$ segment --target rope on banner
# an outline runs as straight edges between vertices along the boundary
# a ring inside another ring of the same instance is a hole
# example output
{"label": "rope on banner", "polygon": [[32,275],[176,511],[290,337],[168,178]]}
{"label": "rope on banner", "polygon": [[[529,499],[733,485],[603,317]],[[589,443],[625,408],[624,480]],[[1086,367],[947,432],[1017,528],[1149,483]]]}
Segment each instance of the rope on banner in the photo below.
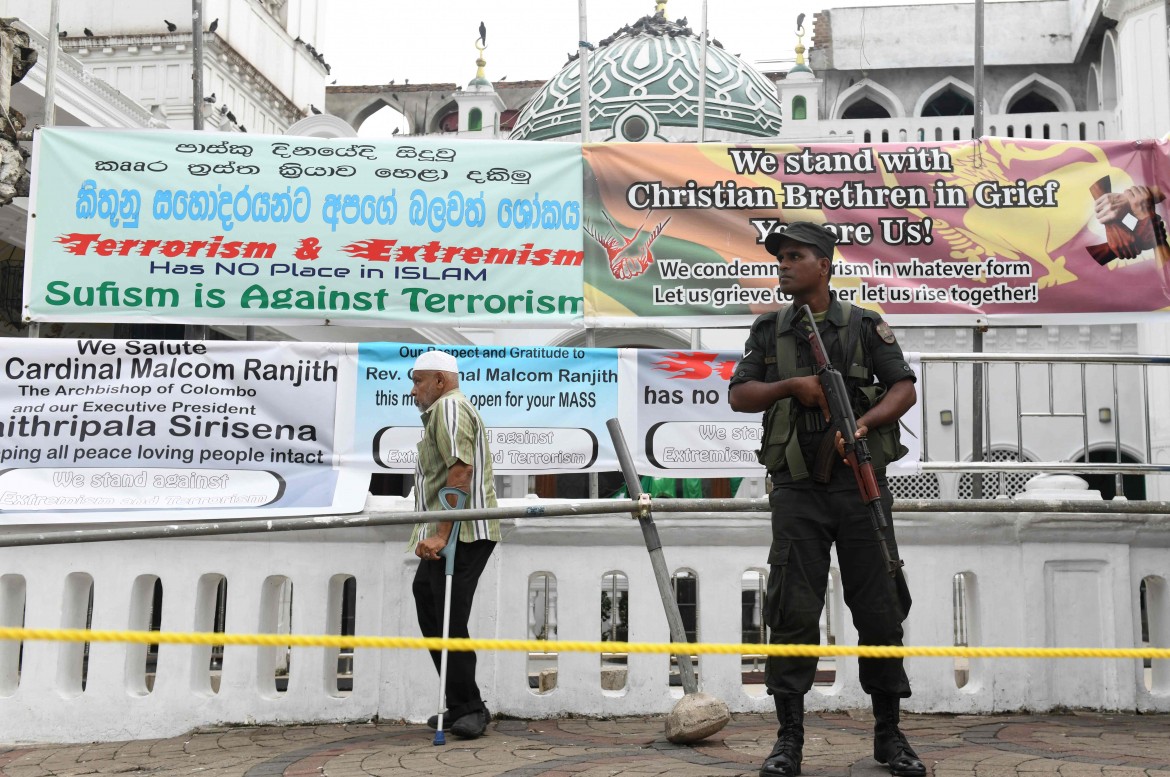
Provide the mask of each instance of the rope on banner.
{"label": "rope on banner", "polygon": [[0,640],[112,643],[314,647],[470,651],[564,652],[652,654],[744,654],[811,657],[854,656],[869,658],[901,658],[914,657],[1170,659],[1170,648],[1092,648],[1020,647],[795,645],[694,643],[647,643],[487,639],[400,637],[376,637],[325,635],[193,633],[144,631],[65,629],[40,629],[0,627]]}

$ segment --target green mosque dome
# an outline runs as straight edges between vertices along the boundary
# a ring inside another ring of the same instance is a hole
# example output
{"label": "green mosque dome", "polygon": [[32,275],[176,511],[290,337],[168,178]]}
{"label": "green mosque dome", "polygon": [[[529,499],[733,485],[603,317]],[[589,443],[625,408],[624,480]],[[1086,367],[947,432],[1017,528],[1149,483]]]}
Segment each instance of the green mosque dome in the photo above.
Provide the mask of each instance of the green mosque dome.
{"label": "green mosque dome", "polygon": [[[687,26],[685,17],[675,23],[658,14],[642,18],[606,39],[588,57],[590,92],[590,141],[697,141],[701,50],[700,38]],[[708,47],[705,117],[706,141],[733,141],[748,138],[778,136],[782,126],[781,109],[773,83],[713,41]],[[562,70],[548,82],[525,104],[510,138],[527,140],[580,139],[580,60],[574,55]]]}

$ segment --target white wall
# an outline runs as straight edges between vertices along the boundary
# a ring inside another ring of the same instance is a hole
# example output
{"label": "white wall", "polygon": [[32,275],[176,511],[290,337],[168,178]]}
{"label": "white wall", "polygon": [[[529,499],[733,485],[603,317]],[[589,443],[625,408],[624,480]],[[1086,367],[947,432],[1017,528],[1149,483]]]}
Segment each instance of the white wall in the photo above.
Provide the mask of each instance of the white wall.
{"label": "white wall", "polygon": [[1164,3],[1155,3],[1122,19],[1119,24],[1118,31],[1120,138],[1160,138],[1170,132],[1170,72],[1168,57],[1166,15]]}
{"label": "white wall", "polygon": [[[0,619],[16,626],[25,601],[25,626],[51,628],[84,623],[83,581],[94,581],[93,628],[127,629],[144,623],[144,596],[156,575],[163,583],[162,629],[177,632],[206,630],[214,575],[228,580],[227,632],[253,634],[282,619],[270,579],[285,576],[293,583],[292,630],[300,635],[336,632],[337,578],[356,577],[358,635],[418,636],[410,585],[417,562],[406,550],[409,527],[306,533],[0,549]],[[334,682],[335,656],[320,648],[293,648],[289,691],[273,692],[271,651],[249,647],[227,647],[219,693],[208,688],[207,648],[162,645],[154,691],[144,692],[141,647],[102,643],[92,645],[87,687],[79,690],[80,647],[40,641],[24,643],[23,670],[16,678],[15,645],[0,644],[0,741],[83,741],[170,737],[200,725],[387,719],[421,721],[434,712],[438,681],[427,654],[416,650],[357,650],[351,695],[338,695]],[[915,604],[906,625],[908,645],[953,645],[952,578],[970,573],[969,612],[972,646],[1135,646],[1140,632],[1138,585],[1146,575],[1165,579],[1170,528],[1160,515],[899,514],[899,542]],[[596,640],[601,632],[600,593],[603,575],[616,570],[629,576],[630,641],[664,642],[669,634],[638,526],[627,517],[528,520],[508,526],[480,584],[472,619],[473,637],[522,638],[527,634],[529,577],[545,571],[556,576],[559,640]],[[953,659],[909,659],[914,695],[904,706],[912,711],[968,713],[1050,709],[1057,706],[1170,711],[1170,671],[1155,661],[1155,690],[1147,692],[1139,661],[982,659],[973,661],[968,686],[957,688]],[[556,689],[541,696],[528,688],[527,654],[515,652],[481,653],[478,678],[491,710],[520,717],[637,715],[669,712],[680,692],[667,684],[666,655],[631,655],[625,690],[601,691],[599,657],[592,653],[560,653]],[[689,568],[698,574],[700,639],[705,642],[740,642],[742,573],[764,567],[770,532],[767,514],[657,519],[668,569]],[[759,687],[744,687],[737,656],[703,656],[699,662],[700,685],[738,711],[766,711],[772,705]],[[866,707],[853,658],[841,658],[834,685],[815,688],[807,703],[812,710]],[[1150,625],[1157,641],[1170,633],[1170,597],[1155,601]],[[856,635],[846,615],[837,628],[840,644],[856,644]],[[403,508],[405,500],[372,497],[369,508]],[[834,594],[835,612],[843,614],[840,590]]]}
{"label": "white wall", "polygon": [[[831,10],[832,44],[832,66],[839,70],[893,70],[904,68],[972,66],[974,46],[974,3],[933,5],[837,8]],[[1017,64],[1059,64],[1074,61],[1068,4],[1063,0],[1036,0],[1029,2],[999,2],[985,4],[985,64],[989,66]]]}
{"label": "white wall", "polygon": [[[208,0],[204,6],[203,28],[218,18],[218,44],[206,39],[204,95],[215,94],[251,132],[279,133],[298,118],[287,111],[307,112],[308,104],[325,105],[325,70],[295,38],[317,45],[323,25],[318,13],[318,0],[299,0],[289,5],[287,25],[264,10],[258,3],[227,0]],[[91,3],[61,3],[59,28],[69,34],[65,49],[78,58],[91,73],[146,107],[163,106],[173,127],[191,128],[191,3],[186,0],[97,0]],[[45,34],[49,24],[48,3],[41,0],[3,0],[3,15],[17,17],[30,27]],[[91,46],[81,35],[86,26],[95,34]],[[168,32],[164,19],[178,25],[175,33]],[[207,126],[215,127],[219,116],[213,116]],[[253,67],[263,80],[252,77]]]}

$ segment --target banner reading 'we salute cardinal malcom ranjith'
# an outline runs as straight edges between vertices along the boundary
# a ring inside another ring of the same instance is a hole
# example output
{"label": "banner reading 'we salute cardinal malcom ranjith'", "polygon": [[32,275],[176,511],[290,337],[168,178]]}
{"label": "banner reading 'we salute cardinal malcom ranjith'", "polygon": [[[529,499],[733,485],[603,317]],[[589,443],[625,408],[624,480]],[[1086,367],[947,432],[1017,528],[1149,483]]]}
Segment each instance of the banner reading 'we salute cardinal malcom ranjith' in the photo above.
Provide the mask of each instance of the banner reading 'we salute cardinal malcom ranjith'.
{"label": "banner reading 'we salute cardinal malcom ranjith'", "polygon": [[791,221],[812,221],[830,226],[838,235],[833,285],[840,295],[900,323],[970,322],[980,316],[1006,323],[1135,319],[1170,307],[1170,250],[1163,225],[1170,188],[1169,147],[1165,141],[1063,142],[986,138],[975,142],[851,145],[585,144],[585,315],[598,326],[741,325],[785,302],[778,290],[777,263],[763,248],[763,237]]}

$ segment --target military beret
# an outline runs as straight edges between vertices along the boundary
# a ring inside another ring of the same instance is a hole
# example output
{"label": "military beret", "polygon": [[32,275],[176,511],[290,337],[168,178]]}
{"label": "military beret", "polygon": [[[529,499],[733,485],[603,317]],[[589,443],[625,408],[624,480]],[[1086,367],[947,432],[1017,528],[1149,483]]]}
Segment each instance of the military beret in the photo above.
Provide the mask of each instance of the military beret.
{"label": "military beret", "polygon": [[832,260],[837,239],[835,234],[824,226],[810,222],[793,222],[786,225],[782,225],[765,237],[764,248],[775,257],[778,253],[781,241],[786,238],[815,247],[822,254]]}

